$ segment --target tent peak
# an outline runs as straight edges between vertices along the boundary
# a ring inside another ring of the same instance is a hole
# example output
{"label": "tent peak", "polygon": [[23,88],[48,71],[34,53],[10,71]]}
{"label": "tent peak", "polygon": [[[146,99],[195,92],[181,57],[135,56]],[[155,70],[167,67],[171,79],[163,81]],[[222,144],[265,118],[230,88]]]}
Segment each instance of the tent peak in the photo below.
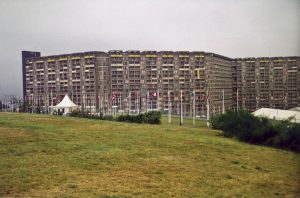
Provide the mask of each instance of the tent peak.
{"label": "tent peak", "polygon": [[65,108],[72,107],[76,107],[79,106],[72,102],[73,101],[69,98],[68,94],[66,94],[60,103],[55,106],[55,108]]}

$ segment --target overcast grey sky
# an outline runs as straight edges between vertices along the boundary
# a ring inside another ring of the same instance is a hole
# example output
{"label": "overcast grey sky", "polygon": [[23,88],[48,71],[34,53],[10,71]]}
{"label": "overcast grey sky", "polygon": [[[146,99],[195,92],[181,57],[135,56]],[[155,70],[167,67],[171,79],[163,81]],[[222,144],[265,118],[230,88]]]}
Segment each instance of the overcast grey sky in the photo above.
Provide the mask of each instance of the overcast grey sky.
{"label": "overcast grey sky", "polygon": [[96,50],[99,51],[118,50],[191,50],[208,51],[231,57],[286,56],[300,55],[300,0],[216,0],[212,1],[196,0],[88,0],[0,0],[0,95],[5,94],[22,94],[21,55],[21,50],[32,50],[39,51],[44,55],[48,55]]}

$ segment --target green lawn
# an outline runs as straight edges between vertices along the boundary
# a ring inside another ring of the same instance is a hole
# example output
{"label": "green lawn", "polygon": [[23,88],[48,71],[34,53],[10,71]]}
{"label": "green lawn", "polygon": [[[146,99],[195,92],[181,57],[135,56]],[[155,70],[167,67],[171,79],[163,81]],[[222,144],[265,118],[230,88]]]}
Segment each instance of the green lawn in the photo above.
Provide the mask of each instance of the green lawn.
{"label": "green lawn", "polygon": [[[207,127],[207,125],[206,121],[202,118],[203,119],[197,118],[195,121],[195,127]],[[183,126],[193,127],[193,119],[191,118],[184,118],[183,121]],[[174,125],[175,125],[179,126],[180,124],[180,120],[179,116],[172,116],[171,120],[171,124]],[[164,115],[162,116],[163,120],[162,118],[163,123],[167,124],[168,122],[168,115]]]}
{"label": "green lawn", "polygon": [[0,197],[223,197],[300,197],[300,154],[272,148],[247,144],[231,139],[218,136],[219,132],[206,128],[204,122],[197,121],[197,127],[191,127],[188,123],[180,128],[178,121],[171,125],[167,124],[167,117],[163,117],[163,125],[153,125],[131,124],[115,122],[40,115],[0,113]]}

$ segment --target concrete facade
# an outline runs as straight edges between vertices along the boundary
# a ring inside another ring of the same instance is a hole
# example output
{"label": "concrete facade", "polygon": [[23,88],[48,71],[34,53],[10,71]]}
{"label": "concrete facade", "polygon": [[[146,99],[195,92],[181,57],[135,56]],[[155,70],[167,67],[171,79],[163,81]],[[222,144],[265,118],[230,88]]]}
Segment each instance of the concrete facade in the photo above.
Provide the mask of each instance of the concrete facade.
{"label": "concrete facade", "polygon": [[289,109],[295,107],[300,106],[300,57],[264,57],[260,58],[251,58],[235,59],[233,64],[236,69],[237,81],[236,87],[240,89],[239,94],[241,99],[240,103],[242,108],[246,108],[250,111],[254,111],[261,108]]}
{"label": "concrete facade", "polygon": [[[206,114],[207,102],[209,102],[210,113],[215,114],[223,112],[223,91],[224,93],[224,109],[245,108],[252,111],[262,107],[267,107],[287,109],[300,105],[300,57],[292,57],[252,58],[233,59],[213,53],[202,52],[176,51],[121,51],[116,50],[107,52],[88,52],[41,57],[36,51],[30,56],[23,57],[24,100],[36,107],[40,106],[47,111],[49,107],[58,103],[67,92],[75,104],[79,105],[82,110],[93,112],[101,112],[108,114],[115,112],[128,112],[137,113],[152,110],[167,110],[170,106],[174,114],[179,114],[180,108],[180,100],[182,100],[183,110],[183,115],[188,116],[192,115],[194,105],[196,110],[196,115],[203,118]],[[193,103],[195,97],[195,104]]]}

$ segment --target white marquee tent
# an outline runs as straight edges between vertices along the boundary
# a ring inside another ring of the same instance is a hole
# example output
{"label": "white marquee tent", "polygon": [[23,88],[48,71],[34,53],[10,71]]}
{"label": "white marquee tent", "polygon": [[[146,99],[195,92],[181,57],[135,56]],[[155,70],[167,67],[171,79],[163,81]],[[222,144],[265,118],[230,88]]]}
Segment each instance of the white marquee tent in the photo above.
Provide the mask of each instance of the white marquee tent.
{"label": "white marquee tent", "polygon": [[291,122],[293,122],[300,123],[300,112],[296,111],[286,110],[275,109],[267,108],[262,108],[252,113],[255,114],[253,115],[260,117],[266,117],[270,119],[281,120],[285,120],[291,118],[292,118]]}
{"label": "white marquee tent", "polygon": [[53,110],[62,111],[64,114],[72,112],[72,111],[77,109],[78,107],[78,105],[74,104],[71,100],[68,95],[65,95],[65,96],[61,102],[55,106],[52,107]]}

